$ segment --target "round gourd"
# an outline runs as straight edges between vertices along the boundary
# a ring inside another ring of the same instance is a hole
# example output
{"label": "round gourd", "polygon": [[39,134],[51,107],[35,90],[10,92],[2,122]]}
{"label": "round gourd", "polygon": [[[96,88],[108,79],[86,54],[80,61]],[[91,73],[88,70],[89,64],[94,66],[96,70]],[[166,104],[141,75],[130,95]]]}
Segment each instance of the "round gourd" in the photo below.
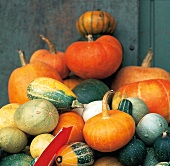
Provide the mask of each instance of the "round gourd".
{"label": "round gourd", "polygon": [[104,83],[101,81],[97,79],[87,79],[83,81],[74,87],[72,90],[77,97],[79,102],[84,103],[82,104],[87,104],[93,101],[100,100],[102,100],[103,97],[106,92],[109,91],[109,87]]}
{"label": "round gourd", "polygon": [[108,110],[108,100],[110,96],[110,95],[114,93],[113,91],[109,91],[104,95],[102,103],[102,113],[99,114],[87,120],[84,126],[83,132],[84,138],[86,142],[89,146],[95,150],[102,152],[110,152],[115,151],[126,145],[132,138],[134,136],[135,130],[135,122],[133,118],[128,114],[122,111],[118,110]]}
{"label": "round gourd", "polygon": [[139,139],[133,138],[129,143],[119,150],[119,153],[118,158],[123,165],[130,166],[135,166],[143,164],[144,160],[145,159],[147,154],[147,150],[145,144]]}
{"label": "round gourd", "polygon": [[18,153],[16,154],[12,154],[5,157],[1,159],[0,164],[0,166],[30,166],[31,160],[33,159],[30,155],[22,153]]}
{"label": "round gourd", "polygon": [[164,117],[167,121],[169,124],[170,120],[170,106],[169,108],[170,102],[170,81],[159,79],[150,79],[152,80],[147,80],[131,83],[121,87],[119,90],[117,90],[113,98],[112,103],[112,109],[117,109],[118,106],[121,100],[128,97],[136,97],[142,99],[148,107],[149,113],[155,113],[159,114]]}
{"label": "round gourd", "polygon": [[94,153],[93,151],[86,143],[82,142],[73,142],[75,143],[68,144],[61,147],[57,153],[55,159],[56,165],[60,166],[73,165],[85,165],[89,166],[93,164],[94,162]]}
{"label": "round gourd", "polygon": [[14,117],[14,121],[17,127],[23,131],[31,135],[37,135],[39,134],[51,132],[53,130],[54,130],[58,123],[59,115],[59,114],[55,106],[50,102],[46,100],[42,99],[33,99],[35,100],[31,100],[21,105],[15,112]]}
{"label": "round gourd", "polygon": [[80,16],[76,22],[76,27],[78,31],[82,36],[90,34],[113,34],[114,30],[115,30],[116,24],[114,17],[109,13],[108,12],[96,10],[97,11],[89,11],[84,13]]}
{"label": "round gourd", "polygon": [[14,117],[14,114],[17,108],[19,108],[20,104],[16,103],[11,103],[6,105],[5,104],[2,108],[1,106],[0,113],[0,129],[4,127],[16,127],[16,125],[15,125],[13,117]]}
{"label": "round gourd", "polygon": [[65,53],[65,60],[66,64],[70,70],[71,71],[76,75],[84,79],[88,79],[92,78],[99,79],[103,79],[108,77],[115,73],[119,67],[122,61],[123,54],[123,50],[120,42],[115,37],[108,35],[102,35],[104,36],[98,38],[97,40],[93,41],[90,36],[88,36],[89,40],[87,41],[79,41],[75,42],[68,46]]}
{"label": "round gourd", "polygon": [[143,142],[148,145],[153,145],[156,138],[162,133],[168,129],[168,124],[166,120],[160,115],[155,113],[148,113],[150,114],[146,114],[139,122],[136,127],[136,133]]}
{"label": "round gourd", "polygon": [[5,127],[1,129],[0,130],[0,147],[7,152],[12,153],[17,153],[24,149],[26,146],[28,141],[27,138],[26,134],[22,131],[15,127]]}
{"label": "round gourd", "polygon": [[154,143],[153,147],[154,145],[154,149],[157,159],[158,157],[158,160],[162,162],[165,161],[170,161],[170,133],[167,132],[169,131],[164,131],[163,134],[159,135],[155,140]]}
{"label": "round gourd", "polygon": [[35,158],[39,157],[45,149],[50,143],[54,137],[52,134],[46,133],[47,134],[42,134],[38,135],[32,139],[34,140],[31,141],[30,148],[30,152],[32,157]]}

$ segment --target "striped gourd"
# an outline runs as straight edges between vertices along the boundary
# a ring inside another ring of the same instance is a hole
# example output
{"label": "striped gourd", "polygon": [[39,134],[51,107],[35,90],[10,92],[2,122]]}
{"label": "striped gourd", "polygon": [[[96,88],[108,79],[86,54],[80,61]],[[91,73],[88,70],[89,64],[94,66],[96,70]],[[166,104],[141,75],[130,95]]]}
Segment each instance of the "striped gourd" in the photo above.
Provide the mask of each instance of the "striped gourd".
{"label": "striped gourd", "polygon": [[27,94],[29,99],[45,99],[49,101],[58,109],[66,109],[78,107],[83,107],[83,104],[79,103],[75,94],[64,84],[54,79],[46,77],[40,77],[38,78],[37,78],[29,84],[28,88],[27,89]]}

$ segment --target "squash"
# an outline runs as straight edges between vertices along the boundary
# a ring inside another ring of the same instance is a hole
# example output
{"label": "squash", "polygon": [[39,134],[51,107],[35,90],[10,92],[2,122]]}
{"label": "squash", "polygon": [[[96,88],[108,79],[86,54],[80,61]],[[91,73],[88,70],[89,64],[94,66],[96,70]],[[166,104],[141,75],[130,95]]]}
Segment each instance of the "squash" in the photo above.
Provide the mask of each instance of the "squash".
{"label": "squash", "polygon": [[82,36],[90,34],[96,35],[99,34],[113,34],[114,31],[116,26],[116,22],[115,19],[110,13],[103,11],[95,10],[97,11],[88,11],[84,13],[80,16],[76,22],[76,27],[78,31]]}
{"label": "squash", "polygon": [[19,51],[19,58],[20,56],[22,66],[13,70],[11,74],[10,75],[8,82],[8,92],[9,102],[12,103],[17,103],[22,104],[28,101],[29,101],[27,94],[27,87],[31,81],[33,81],[35,78],[44,76],[45,77],[50,77],[57,80],[62,82],[62,78],[60,76],[57,71],[56,71],[48,65],[42,62],[29,63],[26,61],[26,57],[24,51],[20,50]]}
{"label": "squash", "polygon": [[30,164],[33,158],[29,155],[27,154],[22,153],[18,153],[16,154],[12,154],[2,158],[0,162],[0,166],[30,166]]}
{"label": "squash", "polygon": [[153,146],[151,145],[153,145],[156,138],[162,133],[168,129],[168,124],[166,120],[160,115],[156,113],[148,113],[150,114],[146,114],[139,122],[136,127],[136,133],[141,140],[147,145]]}
{"label": "squash", "polygon": [[160,162],[154,166],[170,166],[170,161],[168,162]]}
{"label": "squash", "polygon": [[132,138],[134,136],[135,130],[135,122],[133,118],[128,114],[122,111],[118,110],[108,110],[108,100],[110,96],[110,95],[114,93],[113,91],[109,91],[104,95],[102,103],[102,113],[99,114],[93,117],[86,121],[84,126],[83,133],[85,141],[89,146],[95,150],[102,152],[110,152],[115,151],[126,145]]}
{"label": "squash", "polygon": [[5,127],[1,129],[0,130],[0,147],[7,152],[12,153],[17,153],[24,149],[26,146],[28,141],[27,138],[26,134],[22,131],[15,127]]}
{"label": "squash", "polygon": [[97,79],[87,79],[83,81],[74,87],[72,90],[77,97],[78,101],[84,104],[87,104],[93,101],[100,100],[102,100],[103,97],[106,92],[109,91],[109,87],[103,82]]}
{"label": "squash", "polygon": [[140,139],[134,138],[129,142],[129,143],[119,150],[119,153],[118,157],[119,161],[124,165],[129,166],[135,166],[143,164],[145,157],[146,159],[147,151],[146,146]]}
{"label": "squash", "polygon": [[53,135],[49,133],[44,133],[46,134],[40,134],[34,137],[32,141],[31,140],[30,149],[30,153],[33,158],[35,158],[39,157],[46,148],[50,143],[54,137]]}
{"label": "squash", "polygon": [[68,111],[70,112],[65,112],[61,114],[60,113],[59,120],[59,121],[57,125],[52,134],[54,135],[54,136],[58,134],[58,133],[63,127],[67,127],[72,126],[72,130],[71,131],[70,136],[67,143],[76,142],[83,142],[84,140],[83,133],[84,121],[82,117],[77,113],[72,111]]}
{"label": "squash", "polygon": [[21,105],[15,112],[14,117],[14,121],[17,127],[21,130],[28,134],[33,135],[39,135],[39,134],[51,132],[53,130],[54,130],[58,123],[59,115],[59,114],[55,106],[50,102],[46,100],[42,99],[33,99],[35,100],[31,100]]}
{"label": "squash", "polygon": [[154,149],[156,156],[157,157],[159,161],[163,162],[164,161],[170,161],[170,146],[169,148],[170,144],[170,133],[167,132],[169,131],[165,131],[155,139],[153,147],[154,147]]}
{"label": "squash", "polygon": [[118,159],[118,158],[110,156],[106,156],[102,157],[98,159],[94,162],[93,166],[124,166],[122,164]]}
{"label": "squash", "polygon": [[56,80],[48,77],[40,77],[35,79],[28,85],[27,89],[27,93],[28,97],[30,100],[37,99],[43,99],[47,100],[53,104],[58,110],[65,110],[78,107],[84,107],[84,105],[77,100],[77,96],[64,84],[59,81]]}
{"label": "squash", "polygon": [[65,60],[66,64],[70,70],[71,71],[76,75],[84,79],[92,78],[99,79],[103,79],[108,77],[115,73],[116,71],[119,67],[122,61],[123,52],[121,44],[118,39],[112,36],[108,35],[104,35],[96,40],[94,42],[91,36],[90,35],[88,36],[89,40],[87,41],[79,41],[75,42],[68,46],[65,53]]}
{"label": "squash", "polygon": [[60,166],[73,165],[85,165],[89,166],[93,164],[94,162],[94,153],[93,151],[86,143],[82,142],[73,142],[73,143],[62,146],[57,153],[55,157],[55,159],[56,165]]}
{"label": "squash", "polygon": [[49,48],[49,50],[44,49],[40,49],[36,51],[31,55],[30,59],[30,63],[39,61],[43,62],[47,64],[53,68],[58,72],[62,79],[67,77],[70,71],[69,70],[65,63],[64,59],[64,55],[65,53],[61,51],[57,51],[53,42],[44,36],[42,35],[39,36],[41,37],[43,41],[45,41]]}
{"label": "squash", "polygon": [[145,80],[154,79],[164,79],[170,81],[170,76],[169,72],[161,68],[155,67],[151,67],[151,63],[153,55],[152,51],[153,50],[149,49],[148,53],[143,61],[141,66],[127,66],[122,68],[117,72],[115,77],[111,84],[111,89],[112,89],[116,91],[117,90],[122,86],[131,83]]}
{"label": "squash", "polygon": [[17,108],[19,108],[20,104],[16,103],[9,103],[11,104],[7,104],[2,107],[1,106],[0,113],[0,129],[4,127],[16,127],[16,125],[15,125],[13,117],[14,117],[14,114]]}
{"label": "squash", "polygon": [[169,124],[170,120],[170,106],[169,108],[170,102],[170,81],[159,79],[154,79],[150,80],[146,80],[132,83],[122,86],[119,90],[117,90],[112,100],[112,109],[117,109],[118,106],[121,100],[128,97],[136,97],[142,99],[148,107],[149,113],[157,113],[164,117],[167,121]]}

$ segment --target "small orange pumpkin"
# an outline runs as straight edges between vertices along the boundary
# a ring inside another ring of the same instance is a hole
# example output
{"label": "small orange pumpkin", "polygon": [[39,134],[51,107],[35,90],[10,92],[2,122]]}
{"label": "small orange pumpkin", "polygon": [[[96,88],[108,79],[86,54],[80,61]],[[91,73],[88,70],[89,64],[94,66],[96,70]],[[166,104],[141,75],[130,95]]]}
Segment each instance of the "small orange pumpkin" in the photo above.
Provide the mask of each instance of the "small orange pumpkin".
{"label": "small orange pumpkin", "polygon": [[110,95],[115,92],[111,90],[106,93],[103,98],[102,103],[102,113],[99,114],[93,117],[86,121],[84,126],[83,133],[85,141],[90,147],[98,151],[103,152],[110,152],[115,151],[119,149],[125,145],[131,140],[134,135],[135,131],[135,122],[133,118],[128,114],[122,111],[118,110],[108,110],[108,100]]}
{"label": "small orange pumpkin", "polygon": [[111,75],[117,70],[120,65],[122,61],[122,53],[123,55],[122,47],[120,43],[115,37],[108,35],[104,35],[93,42],[92,37],[93,36],[89,35],[88,34],[89,41],[80,41],[72,43],[66,50],[65,55],[65,60],[66,64],[71,71],[76,75],[82,78],[86,79],[91,78],[102,79],[107,77]]}
{"label": "small orange pumpkin", "polygon": [[30,62],[34,62],[39,61],[43,62],[49,65],[55,69],[59,73],[62,78],[66,78],[68,76],[69,72],[69,70],[65,63],[64,56],[65,53],[60,51],[57,51],[52,41],[49,40],[49,39],[42,35],[40,35],[43,41],[44,40],[46,42],[49,48],[49,50],[43,49],[38,50],[33,53],[30,59]]}

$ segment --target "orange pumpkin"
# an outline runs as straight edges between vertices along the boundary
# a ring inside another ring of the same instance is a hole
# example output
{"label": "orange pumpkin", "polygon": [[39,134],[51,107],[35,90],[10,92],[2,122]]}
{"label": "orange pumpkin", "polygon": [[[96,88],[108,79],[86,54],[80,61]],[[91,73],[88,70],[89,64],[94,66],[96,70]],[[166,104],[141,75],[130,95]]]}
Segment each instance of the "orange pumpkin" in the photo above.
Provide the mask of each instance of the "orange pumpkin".
{"label": "orange pumpkin", "polygon": [[57,71],[58,71],[58,72],[62,78],[66,78],[68,75],[70,71],[69,70],[65,63],[64,56],[65,53],[60,51],[57,51],[53,43],[48,39],[42,35],[40,35],[43,41],[44,40],[46,42],[49,48],[49,50],[43,49],[38,50],[33,53],[30,59],[30,62],[34,62],[39,61],[46,63],[52,67]]}
{"label": "orange pumpkin", "polygon": [[42,62],[27,63],[25,55],[23,51],[19,50],[19,54],[21,61],[22,66],[18,68],[17,68],[13,71],[12,72],[9,78],[8,85],[8,92],[9,102],[12,103],[18,103],[22,104],[30,100],[28,98],[27,95],[27,88],[30,82],[39,77],[48,77],[53,78],[57,80],[62,82],[62,78],[60,76],[57,71],[56,71],[48,65]]}
{"label": "orange pumpkin", "polygon": [[110,152],[115,151],[119,149],[125,145],[131,140],[134,135],[135,131],[135,122],[133,118],[128,114],[122,111],[118,110],[108,110],[108,100],[109,96],[114,92],[112,91],[108,91],[104,96],[102,102],[102,113],[99,114],[93,117],[86,121],[84,126],[83,133],[85,141],[90,147],[98,151],[103,152]]}
{"label": "orange pumpkin", "polygon": [[117,70],[120,65],[122,61],[122,47],[120,43],[115,37],[108,35],[104,35],[93,42],[91,35],[88,35],[89,41],[80,41],[72,43],[66,50],[65,55],[65,60],[66,64],[71,71],[76,75],[82,78],[86,79],[91,78],[102,79],[107,77],[111,75]]}
{"label": "orange pumpkin", "polygon": [[54,137],[63,127],[66,127],[73,126],[72,130],[70,134],[70,136],[68,140],[68,143],[75,142],[79,142],[84,141],[83,133],[84,121],[82,117],[78,113],[71,111],[63,113],[59,116],[59,120],[57,125],[53,132]]}
{"label": "orange pumpkin", "polygon": [[151,63],[153,55],[151,48],[148,52],[148,53],[143,61],[142,65],[140,66],[128,66],[121,69],[116,75],[116,76],[111,84],[111,89],[115,90],[115,91],[119,89],[121,86],[134,82],[146,80],[153,79],[162,79],[169,80],[170,82],[170,73],[165,70],[161,68],[155,67],[151,67]]}
{"label": "orange pumpkin", "polygon": [[150,113],[157,113],[163,116],[167,121],[168,122],[170,122],[170,81],[165,80],[161,79],[153,79],[149,80],[146,80],[132,83],[122,86],[115,94],[112,101],[112,109],[117,109],[118,107],[118,105],[123,98],[130,97],[137,97],[143,100],[146,104]]}

